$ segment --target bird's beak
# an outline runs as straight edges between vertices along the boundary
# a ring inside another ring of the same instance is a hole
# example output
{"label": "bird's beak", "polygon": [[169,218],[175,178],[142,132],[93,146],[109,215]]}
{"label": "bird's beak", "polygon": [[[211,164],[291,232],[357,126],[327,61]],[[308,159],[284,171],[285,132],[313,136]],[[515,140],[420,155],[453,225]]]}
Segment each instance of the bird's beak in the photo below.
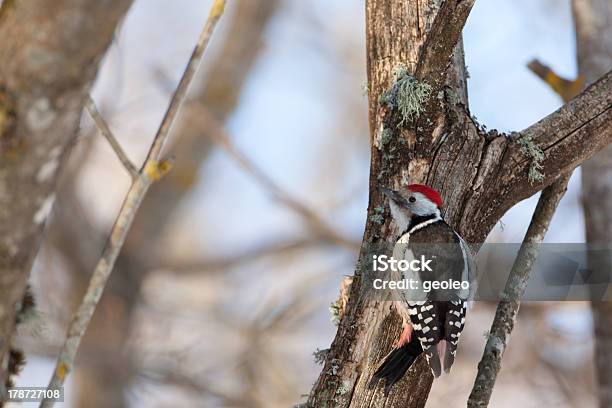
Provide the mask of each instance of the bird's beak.
{"label": "bird's beak", "polygon": [[403,207],[407,207],[407,202],[404,197],[402,197],[398,191],[392,190],[387,188],[381,187],[380,189],[387,197],[398,205]]}

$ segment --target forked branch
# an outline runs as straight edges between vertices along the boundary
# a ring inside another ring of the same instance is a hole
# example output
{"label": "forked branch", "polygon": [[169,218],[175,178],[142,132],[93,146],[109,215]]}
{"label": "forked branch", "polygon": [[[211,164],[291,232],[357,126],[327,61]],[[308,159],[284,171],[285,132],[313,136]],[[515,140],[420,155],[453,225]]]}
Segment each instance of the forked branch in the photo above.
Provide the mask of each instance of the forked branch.
{"label": "forked branch", "polygon": [[[169,162],[164,160],[160,161],[161,152],[164,144],[167,139],[169,130],[179,109],[185,98],[187,90],[218,21],[223,13],[226,0],[215,0],[207,20],[181,79],[174,94],[144,163],[133,182],[125,198],[105,246],[102,256],[97,264],[84,297],[69,325],[67,337],[59,355],[53,375],[48,386],[49,391],[60,388],[74,365],[75,357],[82,338],[92,317],[136,213],[151,184],[163,176],[169,169]],[[46,399],[41,403],[41,407],[51,407],[55,402],[51,399]]]}

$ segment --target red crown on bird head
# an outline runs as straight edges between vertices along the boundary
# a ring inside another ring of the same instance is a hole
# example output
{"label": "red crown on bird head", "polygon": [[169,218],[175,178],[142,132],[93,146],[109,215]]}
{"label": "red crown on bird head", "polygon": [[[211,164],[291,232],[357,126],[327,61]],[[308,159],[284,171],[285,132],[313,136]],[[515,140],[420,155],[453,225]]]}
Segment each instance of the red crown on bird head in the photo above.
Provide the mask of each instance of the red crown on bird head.
{"label": "red crown on bird head", "polygon": [[442,199],[439,193],[434,189],[422,184],[412,184],[407,186],[407,189],[413,192],[417,192],[422,194],[428,199],[437,205],[438,209],[442,207],[443,203]]}

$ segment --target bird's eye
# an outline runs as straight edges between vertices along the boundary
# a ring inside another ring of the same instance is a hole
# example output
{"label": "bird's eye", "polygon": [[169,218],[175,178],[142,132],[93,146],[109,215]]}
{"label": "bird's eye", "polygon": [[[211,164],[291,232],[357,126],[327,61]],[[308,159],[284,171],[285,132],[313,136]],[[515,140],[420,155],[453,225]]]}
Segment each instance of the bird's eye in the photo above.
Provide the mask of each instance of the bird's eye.
{"label": "bird's eye", "polygon": [[413,203],[417,200],[416,199],[414,196],[410,196],[412,197],[409,197],[408,201],[412,203]]}

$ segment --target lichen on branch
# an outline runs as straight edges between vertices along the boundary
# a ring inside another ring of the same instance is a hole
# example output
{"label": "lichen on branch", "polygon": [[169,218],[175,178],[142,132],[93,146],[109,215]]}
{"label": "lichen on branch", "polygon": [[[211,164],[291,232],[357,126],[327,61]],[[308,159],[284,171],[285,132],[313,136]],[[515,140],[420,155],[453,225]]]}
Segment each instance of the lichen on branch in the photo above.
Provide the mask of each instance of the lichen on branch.
{"label": "lichen on branch", "polygon": [[529,170],[528,178],[531,183],[539,182],[544,179],[544,175],[542,171],[543,167],[542,163],[544,159],[544,153],[542,149],[536,144],[530,136],[523,136],[517,140],[518,143],[523,154],[527,155],[531,160],[531,164]]}
{"label": "lichen on branch", "polygon": [[398,111],[401,116],[398,126],[401,126],[418,118],[425,110],[425,105],[431,96],[432,88],[429,84],[418,80],[410,74],[405,66],[398,66],[394,73],[394,84],[382,95],[381,102]]}

